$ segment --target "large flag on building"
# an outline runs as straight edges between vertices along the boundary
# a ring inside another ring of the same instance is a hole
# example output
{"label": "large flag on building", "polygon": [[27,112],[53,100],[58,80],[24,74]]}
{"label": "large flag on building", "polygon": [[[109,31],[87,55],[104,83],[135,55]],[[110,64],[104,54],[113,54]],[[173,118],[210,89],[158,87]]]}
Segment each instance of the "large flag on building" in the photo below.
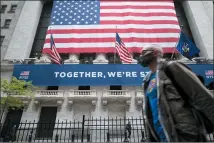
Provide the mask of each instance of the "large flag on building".
{"label": "large flag on building", "polygon": [[182,55],[188,58],[189,58],[199,53],[200,51],[196,46],[191,40],[189,37],[187,37],[181,30],[180,37],[180,38],[176,48]]}
{"label": "large flag on building", "polygon": [[[128,0],[130,1],[92,0],[87,1],[79,0],[54,0],[49,30],[47,32],[43,52],[47,54],[50,41],[50,34],[53,33],[56,46],[59,53],[105,53],[114,52],[115,36],[116,28],[117,26],[117,31],[123,39],[123,41],[130,52],[140,52],[145,45],[152,44],[159,44],[162,46],[165,53],[172,53],[177,41],[180,30],[174,6],[173,0],[161,1],[136,1]],[[49,31],[51,26],[51,32]]]}
{"label": "large flag on building", "polygon": [[122,61],[126,63],[132,63],[132,57],[125,45],[123,41],[121,39],[118,33],[116,33],[116,37],[115,46],[117,52],[121,60]]}
{"label": "large flag on building", "polygon": [[56,48],[52,34],[50,36],[50,53],[49,54],[51,55],[49,55],[52,62],[56,64],[61,64],[62,60]]}

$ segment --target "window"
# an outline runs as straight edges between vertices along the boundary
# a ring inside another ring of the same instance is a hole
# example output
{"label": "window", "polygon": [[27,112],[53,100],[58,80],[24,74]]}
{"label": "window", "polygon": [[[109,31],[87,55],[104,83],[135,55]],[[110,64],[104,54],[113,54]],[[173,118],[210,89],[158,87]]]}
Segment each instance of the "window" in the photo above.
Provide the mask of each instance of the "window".
{"label": "window", "polygon": [[11,19],[6,19],[5,21],[4,28],[9,28],[11,21]]}
{"label": "window", "polygon": [[122,63],[119,56],[118,55],[117,53],[116,55],[113,53],[107,53],[107,57],[109,62],[107,63],[110,64],[121,64]]}
{"label": "window", "polygon": [[110,90],[113,90],[109,93],[111,93],[111,95],[123,95],[123,92],[119,90],[122,90],[122,86],[115,85],[111,85],[113,86],[110,86]]}
{"label": "window", "polygon": [[79,85],[78,90],[90,90],[90,86],[80,86]]}
{"label": "window", "polygon": [[10,11],[7,12],[9,13],[15,13],[17,6],[18,5],[11,5]]}
{"label": "window", "polygon": [[46,33],[49,25],[51,14],[51,13],[53,5],[53,1],[48,1],[50,2],[46,2],[43,7],[39,22],[37,29],[36,36],[35,35],[34,40],[30,56],[30,58],[40,57],[43,49],[44,41],[45,43]]}
{"label": "window", "polygon": [[69,54],[61,53],[63,54],[59,54],[63,62],[69,58]]}
{"label": "window", "polygon": [[4,13],[6,9],[7,5],[2,5],[1,9],[1,13]]}
{"label": "window", "polygon": [[1,36],[0,39],[0,46],[1,46],[4,40],[5,36]]}
{"label": "window", "polygon": [[52,138],[53,136],[54,129],[56,117],[57,111],[57,107],[42,107],[41,110],[39,122],[38,121],[36,132],[36,137],[37,139]]}
{"label": "window", "polygon": [[83,64],[93,64],[93,60],[95,59],[95,55],[97,54],[91,53],[81,53],[79,57],[80,62],[78,63]]}
{"label": "window", "polygon": [[58,86],[49,86],[48,85],[47,90],[58,90]]}

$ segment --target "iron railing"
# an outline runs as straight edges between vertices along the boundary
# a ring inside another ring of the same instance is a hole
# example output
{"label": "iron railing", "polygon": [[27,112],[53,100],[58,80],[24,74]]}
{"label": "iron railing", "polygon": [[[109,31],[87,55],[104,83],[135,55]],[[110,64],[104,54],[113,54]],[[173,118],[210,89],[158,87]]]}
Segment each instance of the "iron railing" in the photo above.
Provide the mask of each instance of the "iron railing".
{"label": "iron railing", "polygon": [[[11,123],[10,120],[5,125],[1,133],[1,137],[3,142],[51,142],[110,142],[145,142],[147,137],[146,131],[144,127],[145,123],[145,119],[141,117],[137,118],[95,118],[91,118],[85,119],[85,116],[83,114],[83,118],[79,120],[69,121],[68,120],[60,121],[59,120],[54,123],[52,122],[29,122],[27,121],[19,123]],[[214,133],[209,135],[208,136],[210,142],[214,142]]]}

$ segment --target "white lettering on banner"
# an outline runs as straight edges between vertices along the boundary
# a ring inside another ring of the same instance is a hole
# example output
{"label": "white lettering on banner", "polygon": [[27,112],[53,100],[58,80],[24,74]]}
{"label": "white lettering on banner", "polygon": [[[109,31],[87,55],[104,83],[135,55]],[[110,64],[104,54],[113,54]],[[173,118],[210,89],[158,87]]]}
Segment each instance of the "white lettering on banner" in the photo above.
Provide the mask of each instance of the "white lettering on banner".
{"label": "white lettering on banner", "polygon": [[70,72],[68,72],[67,75],[68,78],[72,77],[72,73]]}
{"label": "white lettering on banner", "polygon": [[148,74],[150,72],[140,72],[140,77],[145,77],[147,73]]}
{"label": "white lettering on banner", "polygon": [[[131,77],[137,78],[137,72],[107,72],[107,75],[103,75],[105,74],[101,72],[54,72],[55,76],[55,78],[63,78],[67,77],[68,78],[105,78],[106,76],[110,78],[114,78],[115,77],[120,78],[124,77],[133,78]],[[148,72],[140,72],[140,76],[141,78],[145,77]],[[207,78],[209,78],[208,76]]]}
{"label": "white lettering on banner", "polygon": [[108,77],[115,77],[115,74],[117,73],[113,72],[106,72],[108,73]]}
{"label": "white lettering on banner", "polygon": [[63,78],[67,75],[66,74],[65,72],[61,72],[60,75],[61,78]]}
{"label": "white lettering on banner", "polygon": [[117,72],[117,77],[122,77],[122,73],[121,72]]}
{"label": "white lettering on banner", "polygon": [[101,78],[103,77],[103,73],[101,72],[66,72],[68,73],[64,72],[54,72],[55,76],[55,78],[66,78],[64,77],[73,78],[84,78],[82,77],[88,78],[92,78],[101,77]]}
{"label": "white lettering on banner", "polygon": [[132,77],[137,77],[137,72],[132,72]]}
{"label": "white lettering on banner", "polygon": [[102,72],[98,72],[98,77],[103,77],[103,73]]}
{"label": "white lettering on banner", "polygon": [[126,77],[131,77],[131,73],[130,72],[126,72]]}
{"label": "white lettering on banner", "polygon": [[85,72],[78,72],[80,73],[80,77],[83,77],[84,73]]}
{"label": "white lettering on banner", "polygon": [[74,72],[73,77],[78,78],[78,72]]}
{"label": "white lettering on banner", "polygon": [[[137,77],[137,72],[107,72],[109,78],[110,77]],[[143,74],[145,72],[141,73]],[[142,78],[142,74],[141,76]]]}
{"label": "white lettering on banner", "polygon": [[206,76],[206,78],[210,78],[209,79],[214,77],[212,76]]}
{"label": "white lettering on banner", "polygon": [[59,72],[54,72],[55,76],[55,79],[56,77],[57,79]]}

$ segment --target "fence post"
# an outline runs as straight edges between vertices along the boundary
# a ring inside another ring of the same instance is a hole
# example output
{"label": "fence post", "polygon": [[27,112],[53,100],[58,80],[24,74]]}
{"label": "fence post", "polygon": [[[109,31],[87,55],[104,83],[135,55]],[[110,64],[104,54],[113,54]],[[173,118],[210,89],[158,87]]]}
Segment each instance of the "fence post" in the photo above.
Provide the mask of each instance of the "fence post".
{"label": "fence post", "polygon": [[74,142],[75,136],[73,133],[71,138],[72,142]]}
{"label": "fence post", "polygon": [[81,142],[83,142],[84,134],[84,127],[85,119],[85,115],[83,115],[82,126],[82,131]]}
{"label": "fence post", "polygon": [[30,131],[30,136],[29,134],[28,142],[31,142],[32,141],[32,137],[33,131]]}
{"label": "fence post", "polygon": [[127,131],[125,129],[125,138],[123,142],[129,142],[127,135]]}
{"label": "fence post", "polygon": [[10,130],[10,126],[11,118],[9,118],[7,125],[7,126],[4,136],[3,142],[9,142],[9,138]]}
{"label": "fence post", "polygon": [[145,142],[146,138],[145,140],[145,134],[143,130],[141,130],[141,136],[142,134],[141,142]]}
{"label": "fence post", "polygon": [[105,142],[111,142],[110,139],[110,135],[108,131],[107,134],[107,141]]}
{"label": "fence post", "polygon": [[57,133],[55,136],[55,142],[58,142],[59,136]]}
{"label": "fence post", "polygon": [[10,141],[14,142],[15,140],[16,142],[16,126],[15,124],[12,128],[12,129],[9,136],[10,136]]}
{"label": "fence post", "polygon": [[87,134],[87,142],[90,142],[90,134]]}

